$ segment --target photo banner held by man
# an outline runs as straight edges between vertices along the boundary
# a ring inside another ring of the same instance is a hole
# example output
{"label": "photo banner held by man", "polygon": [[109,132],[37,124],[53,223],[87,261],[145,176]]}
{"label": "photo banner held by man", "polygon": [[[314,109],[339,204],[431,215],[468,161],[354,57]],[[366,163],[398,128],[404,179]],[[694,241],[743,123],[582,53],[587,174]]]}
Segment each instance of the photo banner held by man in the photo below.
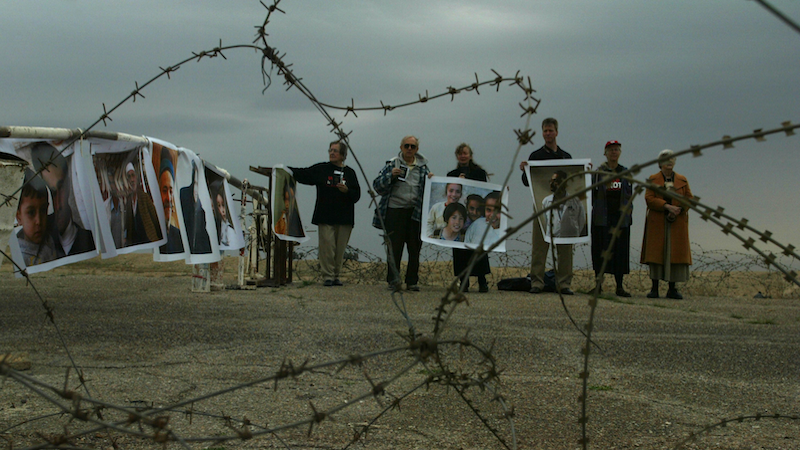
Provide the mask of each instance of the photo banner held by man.
{"label": "photo banner held by man", "polygon": [[[508,204],[508,191],[502,192],[502,185],[454,177],[434,177],[427,179],[423,201],[422,226],[422,241],[444,247],[461,248],[477,248],[482,239],[486,248],[498,241],[505,233],[507,228],[507,215],[501,213],[503,206]],[[506,252],[505,242],[501,242],[493,251]]]}
{"label": "photo banner held by man", "polygon": [[[539,211],[567,198],[591,185],[591,175],[583,172],[590,171],[591,159],[559,159],[557,160],[546,160],[528,161],[526,171],[534,203],[534,211]],[[592,194],[591,190],[562,202],[539,217],[539,223],[543,232],[545,242],[559,244],[587,243],[591,241],[591,227],[588,220],[591,216]]]}

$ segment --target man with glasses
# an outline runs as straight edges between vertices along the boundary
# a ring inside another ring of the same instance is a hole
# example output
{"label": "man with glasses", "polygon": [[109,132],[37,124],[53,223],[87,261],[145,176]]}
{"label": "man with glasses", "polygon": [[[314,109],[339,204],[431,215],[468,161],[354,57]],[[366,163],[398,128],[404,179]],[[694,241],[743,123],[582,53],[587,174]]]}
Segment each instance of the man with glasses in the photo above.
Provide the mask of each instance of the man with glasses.
{"label": "man with glasses", "polygon": [[385,231],[390,243],[388,250],[391,259],[387,256],[389,267],[387,271],[387,281],[391,290],[400,290],[400,266],[404,245],[408,249],[408,265],[405,277],[407,289],[411,291],[419,291],[419,259],[422,242],[421,237],[421,216],[426,178],[434,175],[428,171],[426,159],[419,152],[419,140],[414,136],[406,136],[401,140],[400,153],[395,157],[387,161],[377,178],[373,182],[373,187],[381,198],[373,220],[373,226],[382,230],[385,224]]}
{"label": "man with glasses", "polygon": [[319,261],[325,287],[342,286],[340,276],[344,255],[354,224],[354,205],[360,198],[361,193],[356,173],[353,169],[344,165],[348,148],[344,142],[334,141],[329,144],[328,153],[329,161],[316,164],[307,168],[290,168],[297,183],[316,186],[317,196],[312,221],[319,228]]}

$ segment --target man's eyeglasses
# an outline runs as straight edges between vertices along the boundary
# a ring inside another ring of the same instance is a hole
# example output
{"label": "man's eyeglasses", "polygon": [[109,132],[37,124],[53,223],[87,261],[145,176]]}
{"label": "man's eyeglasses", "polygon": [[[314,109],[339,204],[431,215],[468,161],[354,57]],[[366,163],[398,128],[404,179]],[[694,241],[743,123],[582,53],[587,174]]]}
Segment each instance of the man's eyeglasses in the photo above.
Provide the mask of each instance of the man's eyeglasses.
{"label": "man's eyeglasses", "polygon": [[403,148],[407,150],[413,150],[417,149],[418,146],[414,144],[410,144],[406,143],[407,144],[403,144]]}

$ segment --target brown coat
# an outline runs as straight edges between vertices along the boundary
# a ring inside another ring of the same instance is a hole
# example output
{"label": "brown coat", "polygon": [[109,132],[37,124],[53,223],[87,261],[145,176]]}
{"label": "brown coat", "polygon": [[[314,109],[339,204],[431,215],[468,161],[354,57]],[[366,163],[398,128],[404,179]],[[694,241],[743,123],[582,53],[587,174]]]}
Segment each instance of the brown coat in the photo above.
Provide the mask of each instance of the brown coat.
{"label": "brown coat", "polygon": [[[647,207],[644,236],[640,262],[644,264],[649,263],[664,264],[665,218],[666,212],[664,205],[668,203],[680,206],[679,200],[673,199],[665,199],[651,189],[647,189],[645,196]],[[670,227],[671,251],[671,264],[692,264],[688,227],[688,208],[684,208]],[[674,173],[674,189],[676,193],[688,198],[693,198],[687,179],[682,175]],[[661,171],[647,178],[649,182],[663,187],[666,181]]]}

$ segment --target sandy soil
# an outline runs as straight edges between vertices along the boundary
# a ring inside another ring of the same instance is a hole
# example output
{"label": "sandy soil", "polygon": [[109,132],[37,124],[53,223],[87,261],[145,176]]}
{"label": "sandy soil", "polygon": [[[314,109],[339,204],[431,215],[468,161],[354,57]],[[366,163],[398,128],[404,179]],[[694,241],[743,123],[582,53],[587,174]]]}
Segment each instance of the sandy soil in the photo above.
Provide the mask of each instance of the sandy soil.
{"label": "sandy soil", "polygon": [[[47,388],[39,392],[7,377],[0,385],[0,437],[15,449],[58,440],[64,432],[77,435],[68,441],[77,447],[112,448],[110,436],[120,448],[152,448],[160,434],[143,421],[126,424],[128,417],[113,407],[144,410],[189,402],[154,415],[168,417],[167,427],[193,448],[344,448],[367,423],[375,423],[351,448],[386,449],[472,449],[505,448],[488,428],[492,427],[507,446],[531,449],[580,449],[583,337],[569,321],[565,308],[581,327],[588,321],[590,296],[580,294],[561,301],[557,295],[505,292],[471,293],[448,320],[438,345],[441,366],[431,356],[423,366],[411,351],[400,350],[364,359],[361,365],[334,362],[385,349],[404,348],[411,323],[417,332],[430,337],[444,288],[430,285],[418,293],[402,293],[408,319],[403,318],[383,285],[352,284],[331,288],[299,281],[288,287],[192,294],[189,270],[184,265],[166,266],[158,273],[139,273],[135,259],[113,258],[120,270],[61,269],[33,278],[46,306],[24,281],[12,279],[6,266],[0,273],[0,353],[9,352],[31,363],[20,375],[105,402],[104,421],[120,421],[119,430],[92,431],[95,425],[59,414],[58,403],[74,411],[89,408],[89,402],[64,400]],[[683,300],[599,298],[593,330],[595,341],[590,358],[586,410],[590,449],[674,448],[692,433],[701,434],[683,448],[748,449],[799,449],[800,441],[800,305],[796,299],[757,299],[729,296],[708,297],[690,296]],[[443,368],[467,379],[485,370],[484,358],[474,348],[449,345],[445,341],[467,337],[479,348],[490,349],[500,374],[495,386],[513,412],[513,429],[492,393],[474,386],[462,397],[455,388],[439,383]],[[320,367],[276,383],[269,379],[284,367]],[[245,416],[255,439],[215,441],[239,433]],[[305,422],[316,412],[336,410],[311,429]],[[81,368],[89,394],[80,387],[69,357]],[[264,427],[303,424],[261,436]],[[735,422],[703,432],[704,427],[726,419]],[[748,416],[777,414],[782,417],[754,420]],[[477,408],[488,426],[470,409]],[[386,381],[385,391],[372,387]]]}

